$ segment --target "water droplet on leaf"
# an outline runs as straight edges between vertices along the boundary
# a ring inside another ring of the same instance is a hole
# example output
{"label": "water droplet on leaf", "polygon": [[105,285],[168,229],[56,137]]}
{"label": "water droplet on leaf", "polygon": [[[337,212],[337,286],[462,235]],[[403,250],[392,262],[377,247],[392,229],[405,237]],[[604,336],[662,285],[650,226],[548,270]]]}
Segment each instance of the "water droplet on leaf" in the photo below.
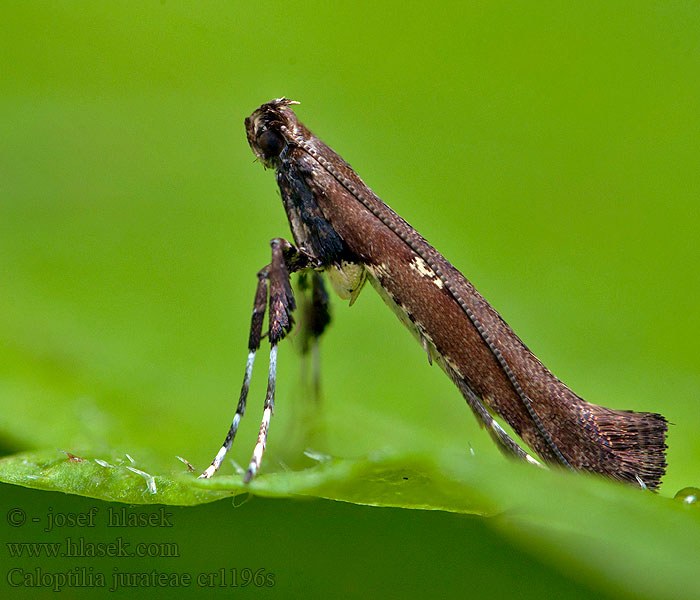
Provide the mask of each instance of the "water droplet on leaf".
{"label": "water droplet on leaf", "polygon": [[677,492],[673,499],[684,503],[685,504],[695,504],[700,503],[700,489],[695,487],[686,487]]}

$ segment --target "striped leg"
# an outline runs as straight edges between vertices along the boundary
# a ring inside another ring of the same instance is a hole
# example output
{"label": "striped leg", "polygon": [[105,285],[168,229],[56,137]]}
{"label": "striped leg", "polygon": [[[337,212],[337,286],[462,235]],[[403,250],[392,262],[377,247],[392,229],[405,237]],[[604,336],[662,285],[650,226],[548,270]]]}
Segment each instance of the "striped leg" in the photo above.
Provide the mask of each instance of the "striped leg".
{"label": "striped leg", "polygon": [[244,477],[244,482],[248,483],[256,475],[260,468],[264,451],[266,447],[267,438],[270,422],[274,409],[277,367],[277,346],[290,330],[294,322],[291,314],[296,306],[290,282],[289,273],[283,251],[290,245],[282,239],[276,239],[271,241],[272,257],[268,275],[270,284],[269,305],[269,338],[271,344],[268,383],[263,415],[257,442],[248,468]]}
{"label": "striped leg", "polygon": [[243,479],[244,483],[250,482],[257,473],[260,467],[267,440],[267,436],[272,414],[274,411],[274,398],[276,386],[277,348],[277,343],[271,344],[268,383],[268,384],[261,426],[259,432],[258,439],[248,468]]}
{"label": "striped leg", "polygon": [[245,412],[247,399],[256,353],[259,347],[262,334],[262,326],[266,307],[268,287],[267,268],[258,273],[259,279],[255,297],[248,346],[249,350],[243,383],[241,389],[238,405],[230,428],[226,437],[224,443],[211,464],[199,477],[205,479],[212,477],[219,469],[227,453],[230,449],[238,429],[239,424]]}
{"label": "striped leg", "polygon": [[249,468],[244,477],[245,482],[250,481],[259,470],[267,438],[267,432],[274,407],[274,401],[278,344],[291,329],[294,322],[291,313],[296,308],[290,281],[290,273],[319,266],[318,260],[302,250],[298,250],[284,239],[276,238],[271,241],[272,255],[271,263],[259,272],[248,346],[249,351],[244,378],[238,405],[230,428],[223,445],[210,465],[199,477],[207,479],[214,475],[221,465],[232,444],[245,411],[249,387],[255,358],[262,336],[262,329],[269,289],[269,330],[268,335],[271,345],[269,378],[262,423],[258,440]]}

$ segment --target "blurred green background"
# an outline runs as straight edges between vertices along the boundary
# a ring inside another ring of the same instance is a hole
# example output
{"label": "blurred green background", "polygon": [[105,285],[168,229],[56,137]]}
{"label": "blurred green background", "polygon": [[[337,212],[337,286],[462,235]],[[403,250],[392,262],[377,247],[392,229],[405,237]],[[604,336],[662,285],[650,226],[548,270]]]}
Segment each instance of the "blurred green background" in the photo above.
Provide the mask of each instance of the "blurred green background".
{"label": "blurred green background", "polygon": [[[232,416],[243,370],[256,271],[269,261],[269,238],[290,235],[273,177],[252,160],[242,122],[262,102],[284,95],[302,102],[296,112],[309,127],[343,156],[378,194],[462,270],[549,368],[584,398],[610,407],[662,412],[670,421],[668,470],[661,496],[699,482],[699,277],[700,11],[695,3],[610,2],[461,2],[449,3],[167,2],[5,2],[0,47],[0,440],[5,454],[32,448],[126,452],[178,472],[177,454],[202,469],[217,450]],[[430,453],[437,448],[497,457],[497,451],[441,371],[427,366],[424,354],[369,287],[350,310],[334,297],[333,325],[323,344],[323,405],[321,418],[305,428],[311,412],[293,339],[281,349],[277,404],[264,469],[309,464],[300,451],[307,446],[334,456],[363,456],[379,449]],[[444,515],[441,547],[479,572],[501,559],[504,572],[525,560],[494,532],[470,520],[461,523],[505,546],[498,560],[447,536],[453,516]],[[243,465],[249,459],[262,411],[266,360],[262,356],[232,457]],[[393,534],[432,517],[395,510],[402,516],[387,520],[385,538],[356,526],[368,557],[407,551]],[[266,510],[298,519],[310,543],[323,540],[324,524],[290,501],[264,501]],[[369,508],[342,505],[333,523],[384,522]],[[198,518],[238,520],[219,506],[198,508]],[[296,575],[320,595],[329,582],[314,587],[314,565]],[[467,574],[450,588],[473,590]],[[392,580],[372,582],[391,596]],[[43,493],[20,491],[24,502]],[[562,575],[549,571],[554,590]],[[509,593],[526,593],[515,580]]]}

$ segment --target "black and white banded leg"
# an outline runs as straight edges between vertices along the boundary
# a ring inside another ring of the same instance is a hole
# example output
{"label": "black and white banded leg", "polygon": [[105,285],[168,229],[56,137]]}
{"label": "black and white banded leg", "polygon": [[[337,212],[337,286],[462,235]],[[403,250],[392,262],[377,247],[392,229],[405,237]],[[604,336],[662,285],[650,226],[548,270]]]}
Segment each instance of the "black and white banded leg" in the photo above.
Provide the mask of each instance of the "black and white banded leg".
{"label": "black and white banded leg", "polygon": [[263,336],[262,329],[269,289],[269,329],[267,334],[271,344],[268,383],[262,421],[258,438],[249,466],[244,476],[244,482],[249,482],[259,470],[267,439],[267,435],[271,418],[274,411],[274,402],[277,366],[277,345],[291,329],[294,322],[291,314],[295,308],[295,302],[290,282],[290,273],[317,265],[315,260],[303,251],[299,251],[291,244],[280,237],[270,241],[272,252],[271,264],[259,271],[248,345],[249,350],[244,377],[238,404],[232,423],[223,445],[210,465],[199,477],[206,479],[212,477],[220,467],[232,444],[245,411],[249,387],[256,354]]}
{"label": "black and white banded leg", "polygon": [[211,464],[198,478],[208,479],[213,476],[219,469],[226,455],[230,449],[238,429],[241,420],[245,412],[247,399],[256,353],[259,348],[262,334],[262,328],[267,301],[268,285],[267,272],[269,266],[258,273],[258,282],[251,322],[248,349],[249,349],[243,382],[236,411],[231,425],[224,442]]}

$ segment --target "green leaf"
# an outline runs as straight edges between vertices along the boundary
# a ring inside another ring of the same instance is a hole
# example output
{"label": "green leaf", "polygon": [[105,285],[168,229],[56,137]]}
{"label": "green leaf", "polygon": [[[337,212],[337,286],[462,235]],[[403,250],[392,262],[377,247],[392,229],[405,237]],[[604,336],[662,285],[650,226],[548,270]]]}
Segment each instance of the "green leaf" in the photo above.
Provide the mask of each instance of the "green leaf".
{"label": "green leaf", "polygon": [[179,481],[172,476],[148,473],[135,465],[126,457],[90,458],[86,456],[67,455],[55,450],[48,450],[23,453],[0,459],[0,481],[43,490],[60,491],[98,499],[134,504],[154,504],[193,505],[218,499],[226,494],[200,489]]}
{"label": "green leaf", "polygon": [[310,496],[367,505],[450,511],[491,516],[490,523],[525,549],[579,579],[584,572],[588,581],[607,589],[632,592],[641,597],[672,597],[700,595],[696,558],[700,555],[700,505],[689,505],[609,481],[561,471],[547,471],[508,461],[445,454],[432,460],[424,456],[376,455],[360,459],[331,459],[301,471],[283,471],[261,475],[249,485],[242,484],[240,476],[224,476],[205,481],[196,479],[194,474],[164,475],[148,472],[143,464],[136,473],[133,464],[127,458],[106,460],[62,455],[54,451],[23,454],[0,461],[0,479],[29,487],[64,491],[102,499],[133,503],[193,504],[215,500],[225,495],[251,494],[277,498]]}

